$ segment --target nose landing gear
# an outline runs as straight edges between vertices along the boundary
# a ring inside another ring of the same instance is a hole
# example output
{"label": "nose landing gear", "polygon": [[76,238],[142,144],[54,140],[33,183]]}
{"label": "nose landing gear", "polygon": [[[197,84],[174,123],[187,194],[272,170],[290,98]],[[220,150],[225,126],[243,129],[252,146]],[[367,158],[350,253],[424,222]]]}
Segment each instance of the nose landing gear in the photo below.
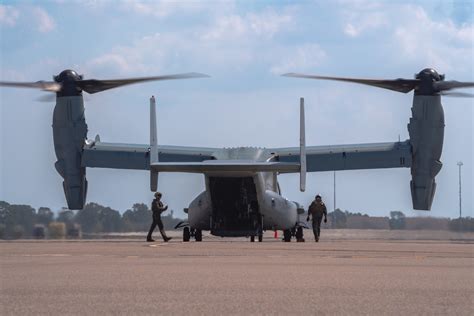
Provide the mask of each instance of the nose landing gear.
{"label": "nose landing gear", "polygon": [[184,227],[183,230],[183,242],[189,242],[192,236],[195,240],[197,242],[201,242],[202,240],[202,230],[198,229],[192,229],[189,227]]}

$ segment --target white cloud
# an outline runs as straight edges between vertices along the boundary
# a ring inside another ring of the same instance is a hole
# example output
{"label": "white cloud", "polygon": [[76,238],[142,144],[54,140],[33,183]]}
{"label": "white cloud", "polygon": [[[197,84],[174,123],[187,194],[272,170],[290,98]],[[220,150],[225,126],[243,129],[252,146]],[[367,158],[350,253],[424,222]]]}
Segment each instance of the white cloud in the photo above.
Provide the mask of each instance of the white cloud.
{"label": "white cloud", "polygon": [[271,72],[278,75],[284,73],[292,71],[304,71],[318,66],[325,60],[327,55],[323,49],[317,44],[306,44],[301,46],[294,48],[287,49],[279,55],[283,60],[277,63],[271,67]]}
{"label": "white cloud", "polygon": [[33,14],[35,17],[38,24],[38,29],[39,31],[44,33],[49,32],[55,29],[55,23],[52,17],[43,9],[39,7],[35,7],[33,10]]}
{"label": "white cloud", "polygon": [[413,6],[403,6],[397,15],[401,21],[395,25],[393,36],[395,43],[401,54],[402,58],[416,62],[426,64],[447,71],[461,70],[468,65],[472,72],[472,46],[474,42],[474,27],[472,24],[468,25],[456,26],[451,20],[433,21],[421,7]]}
{"label": "white cloud", "polygon": [[147,1],[131,0],[127,0],[122,2],[122,8],[127,11],[137,13],[137,14],[154,16],[160,18],[167,17],[177,12],[194,12],[194,13],[208,9],[213,6],[207,5],[205,1],[183,1],[163,0]]}
{"label": "white cloud", "polygon": [[243,18],[237,15],[232,15],[230,16],[222,17],[218,19],[213,27],[202,36],[202,39],[207,40],[234,39],[232,38],[243,36],[248,31],[248,27],[245,22]]}
{"label": "white cloud", "polygon": [[386,25],[387,25],[387,18],[385,13],[377,12],[370,12],[361,16],[356,14],[351,17],[344,27],[344,33],[351,37],[356,37],[369,30],[374,30]]}
{"label": "white cloud", "polygon": [[376,30],[387,25],[389,11],[383,9],[382,4],[378,2],[363,0],[356,0],[354,1],[340,1],[344,6],[344,10],[342,10],[343,20],[343,32],[350,37],[357,37],[368,31]]}
{"label": "white cloud", "polygon": [[289,27],[293,19],[291,15],[287,13],[282,13],[280,14],[274,11],[268,10],[261,13],[249,13],[243,16],[234,14],[220,17],[216,20],[214,25],[210,27],[208,31],[202,35],[202,38],[206,40],[229,40],[244,37],[259,37],[270,38],[283,29]]}
{"label": "white cloud", "polygon": [[95,69],[100,71],[100,69],[109,69],[107,68],[116,69],[120,73],[128,73],[133,70],[132,64],[127,61],[126,58],[118,53],[108,53],[93,59],[89,64]]}
{"label": "white cloud", "polygon": [[345,6],[341,12],[343,33],[347,36],[358,40],[360,44],[368,39],[362,35],[369,33],[377,39],[377,43],[372,43],[373,47],[379,51],[385,51],[386,58],[393,63],[413,67],[433,67],[445,72],[451,72],[468,67],[464,72],[472,71],[472,48],[474,41],[474,28],[473,23],[458,25],[447,17],[432,18],[425,9],[418,5],[400,4],[366,1],[342,1]]}
{"label": "white cloud", "polygon": [[174,53],[172,52],[178,50],[183,46],[178,41],[178,37],[168,37],[157,33],[150,36],[145,36],[135,41],[129,45],[123,45],[112,48],[111,51],[105,53],[91,60],[86,66],[88,69],[87,73],[91,73],[96,72],[108,75],[130,75],[147,74],[160,72],[167,58]]}
{"label": "white cloud", "polygon": [[386,24],[385,16],[382,14],[373,13],[363,19],[358,19],[346,24],[344,28],[344,33],[352,37],[356,37],[368,30],[376,29]]}
{"label": "white cloud", "polygon": [[0,25],[12,26],[16,25],[16,23],[20,15],[19,11],[13,7],[8,5],[1,5],[0,3]]}
{"label": "white cloud", "polygon": [[258,35],[262,35],[266,37],[272,37],[283,29],[285,29],[289,27],[293,21],[293,17],[288,13],[284,12],[280,14],[276,12],[271,10],[267,10],[259,14],[252,13],[247,16],[250,26],[253,32]]}
{"label": "white cloud", "polygon": [[[286,31],[293,21],[292,16],[287,13],[278,13],[272,10],[265,10],[258,13],[253,12],[242,15],[232,14],[211,18],[210,22],[170,33],[157,33],[142,37],[129,44],[115,47],[90,61],[87,66],[91,69],[112,75],[146,74],[175,71],[183,71],[188,68],[202,67],[208,71],[225,68],[227,72],[239,70],[252,63],[260,61],[262,65],[277,63],[281,54],[289,53],[274,43],[273,38],[277,33]],[[306,58],[304,62],[309,64],[309,57],[305,51],[311,49],[315,53],[317,48],[308,46],[297,51],[298,55]],[[320,53],[315,57],[319,59]]]}

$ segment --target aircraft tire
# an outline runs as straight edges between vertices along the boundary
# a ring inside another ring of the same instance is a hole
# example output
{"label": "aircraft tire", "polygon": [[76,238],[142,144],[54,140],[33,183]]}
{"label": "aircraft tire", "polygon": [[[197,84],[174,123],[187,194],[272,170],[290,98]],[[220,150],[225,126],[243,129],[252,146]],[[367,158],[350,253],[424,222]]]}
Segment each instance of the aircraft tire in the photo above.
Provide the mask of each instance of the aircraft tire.
{"label": "aircraft tire", "polygon": [[255,236],[253,235],[251,236],[250,237],[250,242],[255,242]]}
{"label": "aircraft tire", "polygon": [[198,229],[196,229],[195,234],[195,239],[197,242],[201,242],[202,240],[202,230]]}
{"label": "aircraft tire", "polygon": [[291,242],[291,230],[288,229],[283,231],[284,235],[283,241],[284,240],[286,242]]}
{"label": "aircraft tire", "polygon": [[297,242],[304,242],[303,232],[303,228],[302,227],[298,227],[296,231],[296,236]]}
{"label": "aircraft tire", "polygon": [[188,227],[184,227],[183,232],[183,242],[189,242],[190,240],[190,228]]}

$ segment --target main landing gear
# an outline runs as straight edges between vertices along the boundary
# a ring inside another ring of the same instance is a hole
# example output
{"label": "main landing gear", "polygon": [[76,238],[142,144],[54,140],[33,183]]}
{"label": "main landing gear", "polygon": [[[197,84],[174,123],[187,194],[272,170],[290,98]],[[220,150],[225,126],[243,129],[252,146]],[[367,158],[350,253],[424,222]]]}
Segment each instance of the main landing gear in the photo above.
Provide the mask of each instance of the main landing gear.
{"label": "main landing gear", "polygon": [[[262,242],[263,240],[263,232],[261,231],[259,231],[257,235],[258,239],[258,242]],[[250,238],[250,242],[255,242],[255,237],[256,237],[255,235],[251,235]]]}
{"label": "main landing gear", "polygon": [[283,231],[283,241],[286,242],[291,242],[292,237],[295,237],[297,242],[303,242],[305,241],[303,233],[303,227],[299,226],[297,227],[292,229],[288,229]]}
{"label": "main landing gear", "polygon": [[202,230],[198,229],[192,229],[189,227],[184,227],[183,230],[183,242],[189,242],[192,236],[195,240],[197,242],[201,242],[202,240]]}

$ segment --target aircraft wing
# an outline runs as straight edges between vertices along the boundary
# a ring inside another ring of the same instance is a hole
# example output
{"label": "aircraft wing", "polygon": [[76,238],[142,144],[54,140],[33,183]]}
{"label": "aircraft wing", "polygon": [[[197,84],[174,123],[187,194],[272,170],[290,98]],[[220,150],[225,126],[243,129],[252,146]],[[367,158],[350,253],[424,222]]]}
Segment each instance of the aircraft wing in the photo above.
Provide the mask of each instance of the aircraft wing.
{"label": "aircraft wing", "polygon": [[[403,142],[379,143],[344,145],[318,146],[310,146],[306,147],[306,160],[307,172],[342,170],[369,169],[411,167],[412,163],[411,145],[408,140]],[[300,147],[289,147],[287,148],[275,148],[269,149],[278,159],[279,162],[288,163],[300,163]]]}
{"label": "aircraft wing", "polygon": [[[138,144],[104,143],[106,142],[95,141],[84,146],[82,158],[82,167],[89,167],[123,169],[150,170],[150,145]],[[169,162],[178,163],[195,163],[213,159],[213,154],[218,148],[175,146],[165,146],[157,146],[159,161],[165,163]]]}
{"label": "aircraft wing", "polygon": [[151,168],[157,172],[185,172],[194,173],[217,172],[280,172],[284,173],[289,172],[300,172],[300,165],[296,163],[274,162],[261,162],[240,160],[236,161],[228,160],[208,160],[210,161],[196,162],[174,163],[172,162],[168,163],[164,162],[152,163]]}

